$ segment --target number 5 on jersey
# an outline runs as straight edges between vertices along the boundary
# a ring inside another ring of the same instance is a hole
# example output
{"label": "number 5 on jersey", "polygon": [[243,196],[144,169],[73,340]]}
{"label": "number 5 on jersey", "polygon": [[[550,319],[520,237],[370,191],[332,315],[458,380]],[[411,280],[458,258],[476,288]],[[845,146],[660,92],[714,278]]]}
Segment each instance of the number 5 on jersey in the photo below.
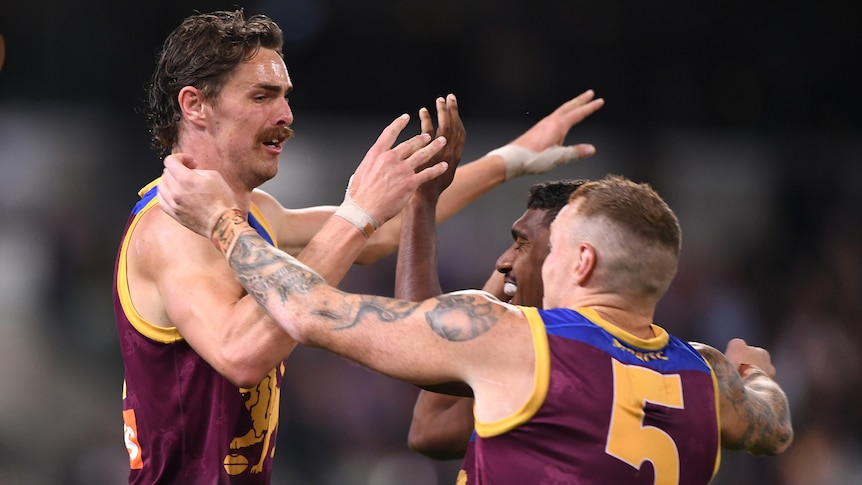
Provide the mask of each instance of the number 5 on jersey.
{"label": "number 5 on jersey", "polygon": [[614,403],[605,452],[638,469],[644,461],[651,461],[655,470],[656,485],[676,485],[679,481],[679,456],[676,444],[669,434],[655,426],[644,426],[645,406],[647,402],[678,409],[684,409],[681,379],[679,374],[665,375],[644,367],[623,364],[613,358]]}

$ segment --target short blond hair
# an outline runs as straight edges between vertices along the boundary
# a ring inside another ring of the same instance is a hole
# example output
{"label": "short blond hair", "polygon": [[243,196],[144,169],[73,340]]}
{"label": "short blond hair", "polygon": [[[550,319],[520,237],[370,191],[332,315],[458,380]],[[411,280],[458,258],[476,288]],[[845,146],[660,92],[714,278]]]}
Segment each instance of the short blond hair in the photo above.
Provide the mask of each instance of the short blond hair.
{"label": "short blond hair", "polygon": [[574,205],[579,221],[571,236],[591,242],[596,248],[598,255],[595,277],[611,291],[638,296],[658,299],[665,293],[676,273],[681,245],[681,229],[677,217],[666,203],[648,183],[636,183],[618,175],[610,175],[603,179],[586,182],[571,195],[569,203]]}

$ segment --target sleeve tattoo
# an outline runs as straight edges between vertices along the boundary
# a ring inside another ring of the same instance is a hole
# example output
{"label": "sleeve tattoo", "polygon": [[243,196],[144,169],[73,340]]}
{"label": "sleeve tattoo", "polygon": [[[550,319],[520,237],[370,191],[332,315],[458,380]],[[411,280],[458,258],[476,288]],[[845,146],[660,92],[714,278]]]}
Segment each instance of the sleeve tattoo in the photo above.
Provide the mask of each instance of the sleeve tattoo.
{"label": "sleeve tattoo", "polygon": [[[240,234],[229,256],[229,262],[240,282],[252,297],[266,310],[291,303],[291,297],[300,297],[310,314],[333,324],[332,330],[341,331],[355,328],[367,319],[385,323],[398,323],[411,316],[421,307],[421,303],[367,295],[348,295],[341,293],[342,298],[311,299],[311,295],[318,286],[327,286],[325,280],[312,270],[293,257],[270,246],[255,234],[248,232]],[[435,297],[436,305],[424,314],[425,321],[436,334],[449,341],[466,341],[476,338],[489,331],[498,321],[505,309],[480,296],[465,294],[454,294]]]}
{"label": "sleeve tattoo", "polygon": [[733,411],[747,424],[745,432],[736,443],[723,443],[728,448],[746,450],[754,454],[774,454],[776,449],[782,449],[792,438],[789,404],[785,394],[778,384],[759,369],[754,368],[742,378],[736,368],[722,353],[710,347],[698,348],[698,350],[709,362],[716,375],[719,391]]}

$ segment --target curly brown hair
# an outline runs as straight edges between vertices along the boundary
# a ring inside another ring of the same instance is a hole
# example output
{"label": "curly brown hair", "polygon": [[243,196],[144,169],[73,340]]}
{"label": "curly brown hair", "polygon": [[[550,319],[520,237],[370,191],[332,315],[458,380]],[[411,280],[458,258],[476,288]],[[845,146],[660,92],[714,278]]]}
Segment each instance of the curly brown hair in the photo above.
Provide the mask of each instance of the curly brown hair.
{"label": "curly brown hair", "polygon": [[245,19],[242,10],[197,14],[186,18],[167,38],[160,52],[149,89],[146,117],[151,126],[152,145],[161,158],[169,155],[178,140],[178,132],[181,113],[178,101],[179,91],[186,86],[195,86],[208,98],[217,98],[226,80],[238,65],[254,56],[260,48],[272,49],[282,56],[283,36],[281,28],[266,15],[255,15]]}

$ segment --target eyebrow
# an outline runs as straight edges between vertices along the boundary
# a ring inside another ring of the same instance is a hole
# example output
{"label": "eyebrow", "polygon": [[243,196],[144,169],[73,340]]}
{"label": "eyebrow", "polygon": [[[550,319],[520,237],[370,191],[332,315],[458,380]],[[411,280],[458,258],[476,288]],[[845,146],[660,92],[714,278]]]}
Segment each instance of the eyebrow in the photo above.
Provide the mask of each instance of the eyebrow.
{"label": "eyebrow", "polygon": [[528,240],[529,239],[525,233],[521,231],[515,229],[511,229],[511,233],[512,237],[513,240],[522,239]]}
{"label": "eyebrow", "polygon": [[[262,89],[269,92],[273,92],[277,93],[282,91],[283,87],[279,85],[269,84],[257,84],[253,86],[258,89]],[[285,95],[290,93],[293,89],[293,85],[289,85],[285,92]]]}

